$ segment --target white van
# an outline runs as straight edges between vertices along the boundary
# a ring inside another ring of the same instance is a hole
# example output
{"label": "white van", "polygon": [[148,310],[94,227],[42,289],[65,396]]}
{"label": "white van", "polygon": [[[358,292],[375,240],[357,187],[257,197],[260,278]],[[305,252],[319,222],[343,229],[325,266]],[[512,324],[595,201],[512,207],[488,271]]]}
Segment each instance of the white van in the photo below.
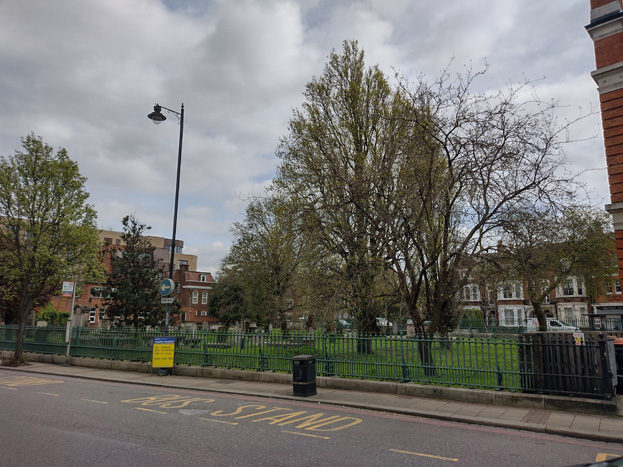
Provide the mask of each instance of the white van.
{"label": "white van", "polygon": [[[577,331],[580,329],[578,327],[570,325],[560,320],[552,318],[546,318],[547,324],[547,331]],[[538,318],[530,318],[527,322],[527,331],[530,332],[538,331],[539,327]]]}

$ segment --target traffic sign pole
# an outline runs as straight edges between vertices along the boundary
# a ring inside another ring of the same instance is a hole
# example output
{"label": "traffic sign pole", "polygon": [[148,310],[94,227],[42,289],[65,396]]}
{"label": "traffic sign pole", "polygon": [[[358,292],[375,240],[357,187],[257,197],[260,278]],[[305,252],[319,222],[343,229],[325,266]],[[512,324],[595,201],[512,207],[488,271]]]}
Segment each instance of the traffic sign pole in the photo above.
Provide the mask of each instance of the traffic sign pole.
{"label": "traffic sign pole", "polygon": [[72,292],[71,290],[72,295],[70,315],[68,319],[67,326],[67,333],[66,338],[67,342],[66,355],[66,360],[65,364],[66,366],[70,364],[70,351],[72,332],[72,327],[74,312],[75,297],[76,283],[72,281]]}
{"label": "traffic sign pole", "polygon": [[[171,277],[162,280],[159,287],[160,292],[162,296],[161,301],[162,304],[166,304],[165,331],[165,335],[168,336],[169,334],[169,325],[170,311],[171,305],[174,301],[173,292],[174,292],[175,284]],[[160,368],[158,374],[160,376],[165,376],[169,374],[166,368]]]}

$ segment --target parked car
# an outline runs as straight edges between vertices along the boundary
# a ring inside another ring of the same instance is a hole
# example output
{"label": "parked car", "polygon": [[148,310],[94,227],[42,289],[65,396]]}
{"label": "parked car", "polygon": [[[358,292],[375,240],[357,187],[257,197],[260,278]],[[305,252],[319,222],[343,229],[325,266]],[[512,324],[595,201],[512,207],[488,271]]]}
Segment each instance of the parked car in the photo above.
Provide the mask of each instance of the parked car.
{"label": "parked car", "polygon": [[376,317],[376,323],[378,327],[383,328],[392,327],[392,322],[387,322],[389,321],[385,318]]}
{"label": "parked car", "polygon": [[344,319],[339,319],[337,320],[336,321],[336,326],[338,329],[349,330],[353,328],[353,323],[350,322]]}
{"label": "parked car", "polygon": [[[546,318],[547,326],[547,331],[577,331],[580,329],[578,327],[570,325],[558,319],[550,318]],[[538,318],[530,318],[527,322],[527,331],[530,332],[538,331],[539,327]]]}

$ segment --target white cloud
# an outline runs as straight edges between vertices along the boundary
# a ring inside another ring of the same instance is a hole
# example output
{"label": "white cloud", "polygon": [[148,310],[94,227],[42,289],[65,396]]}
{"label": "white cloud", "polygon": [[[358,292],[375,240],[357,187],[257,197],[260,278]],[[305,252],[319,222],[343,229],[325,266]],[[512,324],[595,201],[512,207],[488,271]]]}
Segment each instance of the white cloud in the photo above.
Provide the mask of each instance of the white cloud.
{"label": "white cloud", "polygon": [[[199,268],[214,272],[231,243],[230,224],[242,218],[249,196],[262,193],[274,175],[277,162],[274,153],[280,136],[285,134],[292,109],[301,105],[305,83],[322,72],[326,58],[333,48],[340,52],[343,40],[357,39],[365,50],[368,65],[377,64],[391,76],[393,66],[414,80],[421,72],[432,78],[454,58],[453,67],[473,62],[476,70],[486,61],[492,66],[480,85],[482,90],[502,89],[507,83],[546,77],[535,84],[540,97],[557,99],[569,108],[560,116],[571,117],[598,105],[598,94],[589,74],[594,68],[593,43],[583,27],[589,20],[588,0],[527,0],[416,2],[401,0],[300,0],[132,0],[31,0],[0,3],[0,96],[0,155],[10,155],[20,147],[20,138],[34,131],[53,147],[65,147],[88,179],[87,185],[102,228],[120,229],[123,216],[132,213],[152,228],[153,235],[171,235],[179,129],[175,115],[157,127],[145,118],[156,102],[179,112],[182,102],[186,107],[177,237],[185,240],[185,252],[199,255]],[[571,143],[564,147],[575,171],[584,171],[583,180],[594,189],[593,196],[608,202],[603,146],[598,114],[576,124],[572,139],[582,140],[597,133],[597,138]]]}

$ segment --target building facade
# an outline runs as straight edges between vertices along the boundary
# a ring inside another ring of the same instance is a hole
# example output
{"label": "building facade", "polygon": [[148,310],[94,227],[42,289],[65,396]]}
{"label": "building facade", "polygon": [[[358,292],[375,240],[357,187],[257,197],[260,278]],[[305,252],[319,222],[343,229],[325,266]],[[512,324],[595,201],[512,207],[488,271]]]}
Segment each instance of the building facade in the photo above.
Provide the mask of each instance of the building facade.
{"label": "building facade", "polygon": [[175,298],[180,301],[181,305],[180,325],[183,327],[192,327],[209,328],[217,324],[218,320],[214,317],[210,317],[208,313],[210,293],[213,289],[214,284],[214,280],[211,273],[207,272],[195,271],[190,270],[188,265],[182,265],[182,267],[174,272],[174,280],[177,286]]}
{"label": "building facade", "polygon": [[[574,323],[605,318],[621,318],[620,310],[623,305],[623,298],[621,282],[618,276],[613,276],[611,280],[605,282],[602,289],[593,300],[589,297],[582,281],[574,277],[569,277],[546,297],[542,306],[546,316]],[[459,303],[464,310],[475,311],[486,319],[489,324],[494,324],[501,327],[514,327],[525,326],[529,319],[535,317],[523,283],[519,281],[511,280],[496,284],[482,284],[471,278],[459,293]]]}
{"label": "building facade", "polygon": [[[181,305],[181,319],[179,324],[188,327],[196,326],[205,327],[217,323],[215,319],[208,316],[209,291],[214,286],[214,280],[210,272],[197,271],[198,256],[185,254],[182,250],[185,243],[181,240],[176,240],[175,250],[173,279],[177,285],[174,297]],[[53,306],[61,312],[70,312],[73,302],[74,310],[74,326],[89,327],[109,327],[110,323],[106,315],[106,294],[106,284],[87,284],[79,285],[75,298],[59,296],[52,299]],[[108,230],[100,230],[99,237],[101,242],[100,259],[108,274],[112,268],[111,259],[118,249],[123,249],[122,233]],[[153,236],[146,236],[155,248],[154,255],[158,268],[162,270],[163,278],[168,276],[172,243],[171,239]]]}
{"label": "building facade", "polygon": [[596,70],[591,73],[597,85],[600,101],[605,149],[611,200],[611,204],[606,205],[606,210],[612,215],[614,227],[619,271],[619,277],[623,279],[623,6],[621,0],[590,0],[590,23],[586,28],[594,43]]}

